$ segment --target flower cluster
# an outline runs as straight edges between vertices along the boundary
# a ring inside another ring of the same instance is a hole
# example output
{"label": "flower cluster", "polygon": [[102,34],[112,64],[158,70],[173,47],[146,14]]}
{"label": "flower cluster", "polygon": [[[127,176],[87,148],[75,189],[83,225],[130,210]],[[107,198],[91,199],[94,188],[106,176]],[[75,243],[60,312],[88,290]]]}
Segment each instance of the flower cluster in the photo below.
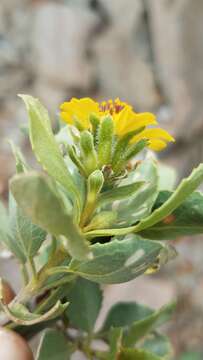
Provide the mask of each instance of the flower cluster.
{"label": "flower cluster", "polygon": [[142,139],[147,139],[149,148],[156,151],[160,151],[166,147],[167,142],[174,141],[174,138],[166,131],[160,128],[150,128],[146,129],[147,126],[152,125],[157,125],[156,117],[151,113],[147,112],[141,113],[137,113],[133,110],[132,106],[119,100],[118,98],[114,101],[110,100],[99,103],[89,98],[85,98],[79,99],[73,98],[68,102],[64,102],[61,106],[61,116],[63,120],[69,124],[79,126],[80,129],[87,129],[91,131],[92,127],[91,120],[91,114],[95,114],[100,122],[106,116],[111,115],[114,125],[114,133],[120,138],[131,132],[137,132],[131,139],[131,143],[135,143]]}
{"label": "flower cluster", "polygon": [[79,99],[73,98],[68,102],[61,104],[61,118],[67,123],[76,127],[80,132],[80,152],[76,154],[74,147],[69,148],[69,155],[74,163],[76,164],[82,174],[88,176],[95,170],[102,169],[107,176],[111,180],[124,175],[130,160],[147,147],[155,151],[159,151],[165,148],[168,142],[175,140],[167,131],[160,128],[151,126],[158,125],[154,114],[148,112],[142,113],[137,113],[133,110],[132,106],[118,99],[105,101],[98,103],[89,98],[85,98]]}

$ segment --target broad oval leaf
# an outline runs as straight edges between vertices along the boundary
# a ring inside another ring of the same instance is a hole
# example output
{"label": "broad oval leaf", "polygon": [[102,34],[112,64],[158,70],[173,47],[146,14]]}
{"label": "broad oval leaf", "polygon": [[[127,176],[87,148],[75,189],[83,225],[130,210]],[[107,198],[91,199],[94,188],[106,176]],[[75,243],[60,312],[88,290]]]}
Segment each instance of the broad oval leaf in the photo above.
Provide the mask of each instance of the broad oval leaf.
{"label": "broad oval leaf", "polygon": [[89,247],[85,239],[80,232],[78,228],[74,223],[72,218],[66,210],[62,199],[57,191],[56,185],[52,179],[36,172],[30,172],[14,176],[10,183],[11,190],[18,204],[24,213],[31,218],[34,223],[40,226],[54,236],[63,235],[67,238],[67,246],[69,251],[72,256],[78,259],[83,259],[88,258],[91,254]]}
{"label": "broad oval leaf", "polygon": [[68,295],[68,300],[70,304],[66,312],[67,315],[70,321],[70,326],[72,325],[75,327],[90,333],[93,331],[95,323],[101,307],[102,301],[102,293],[98,284],[82,278],[78,278],[73,285]]}
{"label": "broad oval leaf", "polygon": [[163,247],[161,243],[153,241],[153,242],[143,239],[135,235],[131,235],[120,241],[116,239],[106,244],[98,244],[92,245],[91,248],[93,255],[93,259],[81,262],[74,260],[71,263],[69,268],[67,268],[67,272],[70,271],[92,281],[109,284],[126,282],[133,279],[142,274],[156,262],[156,261],[164,247]]}
{"label": "broad oval leaf", "polygon": [[112,306],[108,313],[101,330],[99,331],[104,332],[108,331],[113,327],[115,328],[120,327],[126,327],[130,325],[136,321],[138,321],[147,317],[153,313],[153,310],[146,306],[139,304],[135,302],[119,302]]}
{"label": "broad oval leaf", "polygon": [[164,306],[160,309],[155,311],[142,319],[139,320],[134,322],[132,326],[130,326],[126,334],[124,339],[124,343],[126,347],[132,346],[139,340],[155,328],[161,325],[170,319],[173,312],[174,312],[175,308],[175,303],[171,303],[165,306]]}

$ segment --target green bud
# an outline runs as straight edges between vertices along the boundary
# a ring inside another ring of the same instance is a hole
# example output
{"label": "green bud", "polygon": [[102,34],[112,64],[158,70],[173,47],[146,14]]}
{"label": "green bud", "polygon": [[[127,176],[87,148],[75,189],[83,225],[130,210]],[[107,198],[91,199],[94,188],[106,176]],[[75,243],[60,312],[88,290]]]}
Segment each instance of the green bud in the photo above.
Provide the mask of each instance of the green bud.
{"label": "green bud", "polygon": [[99,130],[100,118],[96,115],[98,114],[92,113],[91,113],[89,117],[89,120],[92,126],[92,132],[94,136],[94,142],[96,145],[97,138],[98,128]]}
{"label": "green bud", "polygon": [[112,159],[112,167],[114,171],[119,167],[119,164],[123,162],[123,159],[126,153],[127,148],[128,150],[130,140],[136,135],[143,131],[145,128],[146,127],[142,127],[138,129],[137,129],[126,134],[118,141],[115,147],[115,148]]}
{"label": "green bud", "polygon": [[126,162],[130,160],[131,158],[135,156],[145,148],[148,144],[148,140],[147,139],[143,139],[141,140],[136,143],[132,145],[131,146],[127,151],[125,155],[124,159]]}
{"label": "green bud", "polygon": [[87,184],[87,191],[86,202],[85,207],[82,213],[81,218],[80,225],[81,227],[85,226],[93,213],[96,207],[97,199],[100,192],[102,188],[104,182],[104,178],[102,173],[100,170],[96,170],[88,177]]}
{"label": "green bud", "polygon": [[103,185],[104,179],[102,172],[99,170],[95,170],[88,178],[88,192],[89,196],[94,197],[95,199],[100,192]]}
{"label": "green bud", "polygon": [[102,166],[107,165],[111,163],[112,153],[113,142],[114,126],[113,120],[111,116],[105,116],[101,122],[98,135],[98,155],[99,167],[101,168]]}
{"label": "green bud", "polygon": [[119,159],[114,158],[113,169],[115,174],[120,174],[125,168],[125,167],[129,160],[135,156],[140,152],[147,146],[149,140],[143,139],[132,145],[127,147],[126,151],[123,151],[123,155]]}
{"label": "green bud", "polygon": [[85,168],[79,158],[79,157],[76,152],[74,146],[68,146],[68,154],[73,163],[77,166],[82,176],[87,177],[87,174]]}
{"label": "green bud", "polygon": [[93,171],[97,169],[97,155],[94,146],[93,137],[91,133],[88,131],[86,130],[81,133],[80,145],[81,151],[82,164],[83,162],[87,175],[91,174]]}

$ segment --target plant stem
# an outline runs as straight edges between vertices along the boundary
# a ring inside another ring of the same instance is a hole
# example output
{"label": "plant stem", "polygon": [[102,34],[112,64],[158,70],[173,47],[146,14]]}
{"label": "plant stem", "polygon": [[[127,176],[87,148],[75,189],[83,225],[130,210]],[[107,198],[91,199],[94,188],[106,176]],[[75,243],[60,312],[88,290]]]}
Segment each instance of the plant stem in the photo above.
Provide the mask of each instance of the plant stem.
{"label": "plant stem", "polygon": [[29,281],[29,277],[27,269],[25,264],[22,264],[20,265],[21,273],[24,285],[26,286],[27,285]]}
{"label": "plant stem", "polygon": [[29,261],[30,270],[32,275],[35,281],[37,278],[37,273],[35,265],[34,260],[33,258],[29,258],[28,262]]}

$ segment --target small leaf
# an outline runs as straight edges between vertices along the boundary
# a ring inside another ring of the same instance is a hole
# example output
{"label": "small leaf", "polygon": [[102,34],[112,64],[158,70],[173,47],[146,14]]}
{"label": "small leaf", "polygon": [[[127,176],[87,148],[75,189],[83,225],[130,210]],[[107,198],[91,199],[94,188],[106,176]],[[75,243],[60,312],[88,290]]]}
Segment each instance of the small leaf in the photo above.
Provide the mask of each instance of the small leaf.
{"label": "small leaf", "polygon": [[92,282],[82,278],[78,278],[74,284],[69,294],[68,295],[68,299],[70,303],[69,307],[66,312],[68,317],[70,320],[70,324],[75,327],[90,333],[93,331],[96,320],[101,307],[102,299],[102,293],[98,284]]}
{"label": "small leaf", "polygon": [[148,216],[141,220],[137,225],[126,228],[118,229],[110,229],[104,230],[92,231],[87,234],[89,236],[102,236],[123,235],[128,234],[133,232],[138,233],[146,229],[151,227],[167,217],[184,202],[203,181],[203,164],[200,164],[191,174],[188,178],[182,180],[175,192],[172,194],[164,204],[154,211]]}
{"label": "small leaf", "polygon": [[126,199],[134,195],[135,195],[136,191],[142,187],[146,183],[143,181],[139,181],[141,182],[136,182],[125,186],[121,186],[101,193],[98,199],[97,207],[103,206],[113,202],[113,201]]}
{"label": "small leaf", "polygon": [[23,254],[24,258],[24,262],[30,258],[34,257],[42,244],[46,238],[46,231],[45,231],[36,225],[32,223],[28,217],[23,214],[21,209],[17,207],[15,200],[11,193],[9,196],[9,208],[10,212],[9,215],[10,227],[12,234],[13,241],[20,249]]}
{"label": "small leaf", "polygon": [[131,349],[123,348],[120,352],[117,357],[118,360],[161,360],[162,358],[150,352],[140,349]]}
{"label": "small leaf", "polygon": [[67,307],[69,303],[62,304],[59,300],[50,310],[49,310],[44,314],[39,314],[31,313],[24,305],[20,304],[15,304],[11,306],[5,305],[2,300],[0,300],[0,304],[2,308],[10,320],[17,324],[22,325],[28,326],[32,325],[49,320],[53,319],[61,315]]}
{"label": "small leaf", "polygon": [[46,171],[52,177],[64,187],[71,195],[72,200],[77,202],[78,212],[82,206],[79,202],[80,194],[65,163],[62,155],[60,151],[51,128],[51,124],[47,110],[43,107],[39,100],[32,97],[28,95],[19,95],[25,103],[29,115],[30,121],[30,139],[32,146],[34,152],[38,160]]}
{"label": "small leaf", "polygon": [[117,328],[118,327],[125,327],[131,325],[133,322],[138,321],[146,317],[147,317],[153,313],[153,310],[146,306],[133,302],[121,302],[114,305],[113,305],[108,314],[103,325],[101,330],[99,331],[104,332],[109,331],[111,327]]}
{"label": "small leaf", "polygon": [[[200,192],[195,192],[187,198],[183,203],[169,215],[164,218],[163,220],[148,228],[140,232],[141,236],[151,239],[170,239],[175,238],[181,236],[189,235],[193,235],[203,233],[203,196]],[[172,192],[167,191],[160,192],[154,207],[157,209],[165,203],[172,195]]]}
{"label": "small leaf", "polygon": [[52,329],[46,329],[42,335],[38,350],[37,351],[36,360],[69,360],[70,358],[70,352],[68,348],[68,343],[66,338],[63,333],[58,330]]}
{"label": "small leaf", "polygon": [[134,231],[137,232],[143,230],[152,226],[157,223],[164,218],[169,215],[185,200],[186,200],[189,195],[192,194],[195,189],[202,183],[203,179],[203,164],[201,164],[195,169],[194,169],[189,177],[182,180],[176,190],[164,204],[153,212],[151,215],[144,219],[137,225],[134,227]]}
{"label": "small leaf", "polygon": [[111,227],[115,222],[116,224],[117,215],[116,211],[101,211],[93,217],[90,223],[83,228],[83,231],[86,232],[96,229],[103,229]]}
{"label": "small leaf", "polygon": [[11,226],[9,215],[6,210],[3,204],[0,201],[0,240],[4,245],[7,249],[8,249],[15,255],[17,259],[19,259],[22,264],[26,261],[26,257],[24,253],[23,249],[19,243],[13,235],[12,231]]}
{"label": "small leaf", "polygon": [[159,356],[164,358],[164,360],[168,360],[172,358],[173,352],[172,346],[169,340],[166,336],[161,335],[158,333],[153,333],[155,334],[150,334],[146,339],[142,345],[142,348],[155,354]]}
{"label": "small leaf", "polygon": [[129,329],[124,340],[125,347],[126,346],[131,346],[133,345],[140,339],[152,330],[158,326],[159,326],[169,320],[175,308],[175,303],[171,303],[167,305],[156,311],[155,311],[151,314],[143,319],[134,322],[134,323]]}
{"label": "small leaf", "polygon": [[92,281],[109,284],[125,282],[131,280],[144,273],[155,261],[163,248],[162,244],[158,242],[153,242],[146,240],[134,235],[132,235],[127,238],[120,241],[116,240],[117,239],[105,244],[97,244],[90,246],[93,253],[93,259],[82,262],[74,260],[71,263],[69,268],[67,268],[67,272],[70,271]]}
{"label": "small leaf", "polygon": [[117,359],[117,356],[120,351],[122,343],[122,329],[120,328],[113,328],[110,330],[109,337],[110,348],[109,353],[107,356],[107,360]]}
{"label": "small leaf", "polygon": [[90,257],[90,251],[86,241],[73,221],[70,215],[68,214],[60,197],[54,182],[49,178],[36,172],[28,172],[30,173],[14,176],[10,183],[11,190],[17,202],[25,214],[31,218],[33,222],[52,234],[56,236],[63,235],[67,238],[67,244],[70,254],[77,259],[82,259]]}
{"label": "small leaf", "polygon": [[9,140],[12,150],[12,151],[14,155],[16,163],[16,172],[19,173],[25,172],[29,170],[30,170],[30,168],[27,164],[25,159],[19,148],[10,140],[10,142]]}

